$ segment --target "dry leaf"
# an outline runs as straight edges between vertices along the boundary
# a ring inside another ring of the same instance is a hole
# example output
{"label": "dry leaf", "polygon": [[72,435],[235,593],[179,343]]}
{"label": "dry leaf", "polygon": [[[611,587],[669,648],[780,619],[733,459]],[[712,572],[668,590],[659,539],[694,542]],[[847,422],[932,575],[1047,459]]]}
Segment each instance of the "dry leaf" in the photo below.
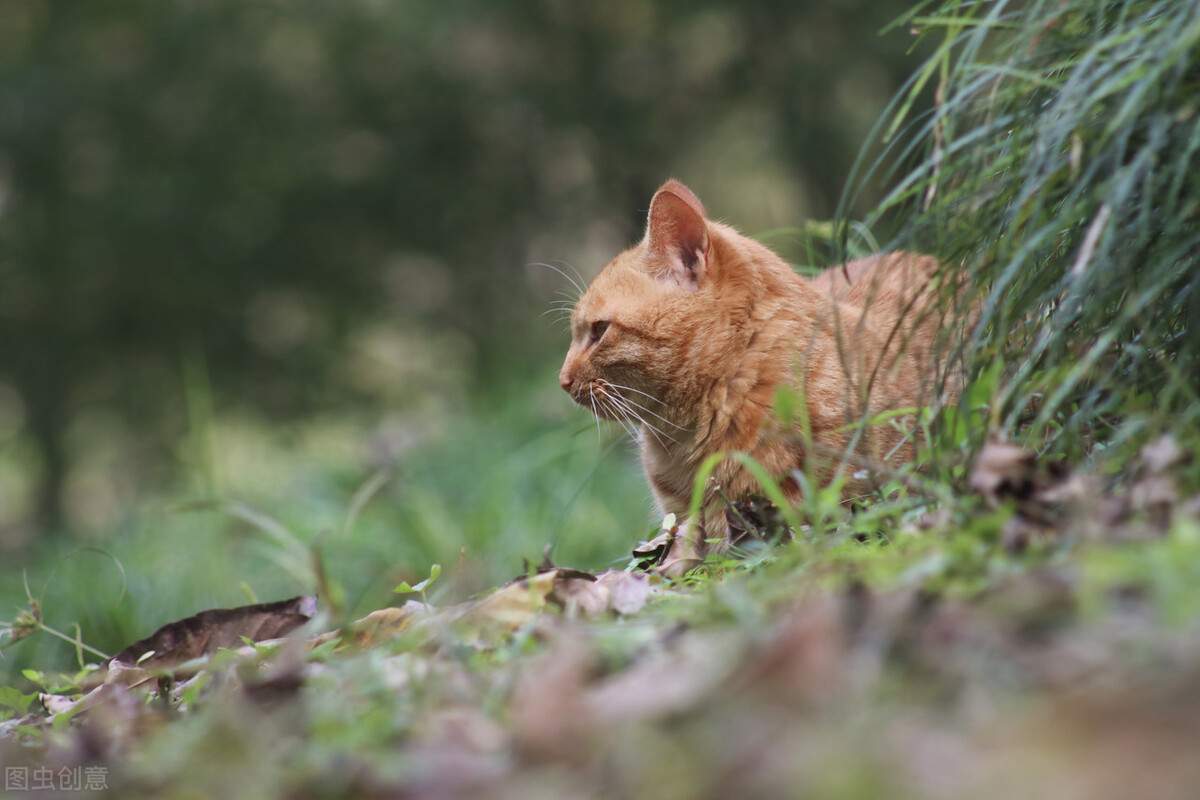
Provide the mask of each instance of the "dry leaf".
{"label": "dry leaf", "polygon": [[792,540],[794,534],[791,530],[785,517],[778,507],[762,496],[752,495],[742,500],[734,501],[725,508],[725,518],[729,531],[729,544],[736,546],[743,546],[756,541],[770,543],[777,543]]}
{"label": "dry leaf", "polygon": [[1033,543],[1047,541],[1061,535],[1064,524],[1090,510],[1100,489],[1095,480],[1067,469],[1059,462],[1039,463],[1034,453],[1014,444],[1005,442],[989,442],[982,448],[970,477],[970,488],[981,495],[993,509],[1008,505],[1015,509],[1016,514],[1006,522],[1002,537],[1006,550],[1020,552]]}
{"label": "dry leaf", "polygon": [[607,608],[622,616],[637,613],[644,606],[652,591],[649,576],[644,573],[629,572],[614,570],[608,570],[597,575],[596,586],[607,591]]}
{"label": "dry leaf", "polygon": [[351,624],[348,631],[357,645],[366,648],[370,648],[385,640],[393,637],[409,628],[418,613],[430,613],[431,609],[424,604],[414,601],[410,601],[402,607],[389,607],[375,611]]}
{"label": "dry leaf", "polygon": [[547,607],[547,596],[553,588],[554,572],[546,572],[518,578],[499,588],[481,600],[467,606],[458,618],[465,623],[483,628],[498,628],[514,630],[530,622]]}
{"label": "dry leaf", "polygon": [[646,570],[661,566],[669,555],[674,541],[679,534],[680,526],[677,522],[676,515],[672,513],[667,515],[663,520],[660,534],[635,546],[631,552],[639,569]]}
{"label": "dry leaf", "polygon": [[94,674],[96,678],[102,678],[102,684],[119,684],[130,687],[137,686],[151,680],[155,677],[150,671],[141,667],[129,665],[113,658],[107,665],[107,669],[103,669]]}
{"label": "dry leaf", "polygon": [[675,536],[674,531],[666,531],[651,539],[641,542],[632,549],[631,553],[638,562],[639,568],[646,569],[660,564],[668,552]]}
{"label": "dry leaf", "polygon": [[1157,440],[1142,447],[1139,452],[1139,456],[1150,472],[1155,474],[1162,473],[1184,460],[1185,454],[1181,447],[1171,435],[1165,434]]}
{"label": "dry leaf", "polygon": [[476,603],[469,605],[459,618],[466,623],[486,628],[500,628],[514,630],[530,622],[552,605],[564,610],[568,616],[597,614],[607,609],[608,593],[603,587],[597,587],[595,576],[587,572],[565,568],[554,568],[529,576],[520,576]]}
{"label": "dry leaf", "polygon": [[998,505],[1005,499],[1025,500],[1033,494],[1036,469],[1036,455],[1015,444],[993,441],[985,444],[979,454],[970,477],[970,488],[982,496],[993,506]]}
{"label": "dry leaf", "polygon": [[82,698],[73,699],[69,697],[61,695],[46,693],[40,693],[39,699],[48,714],[55,715],[67,712],[73,709],[77,703],[82,702]]}
{"label": "dry leaf", "polygon": [[102,666],[109,667],[115,662],[125,666],[135,666],[143,669],[168,668],[214,652],[218,649],[241,646],[245,639],[258,642],[283,636],[310,620],[317,613],[316,597],[300,596],[289,600],[251,605],[229,609],[210,609],[183,620],[167,624],[148,637],[130,645]]}
{"label": "dry leaf", "polygon": [[608,609],[608,592],[606,588],[598,584],[596,576],[582,571],[557,568],[554,571],[555,578],[550,591],[547,596],[547,600],[561,608],[568,617],[585,616],[594,616]]}

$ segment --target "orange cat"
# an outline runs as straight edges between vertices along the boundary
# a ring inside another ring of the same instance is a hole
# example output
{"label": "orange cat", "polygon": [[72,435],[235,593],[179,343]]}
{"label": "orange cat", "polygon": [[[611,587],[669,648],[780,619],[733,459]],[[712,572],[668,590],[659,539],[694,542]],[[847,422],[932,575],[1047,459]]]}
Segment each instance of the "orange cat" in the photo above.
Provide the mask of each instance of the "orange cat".
{"label": "orange cat", "polygon": [[[907,435],[894,424],[855,425],[887,410],[915,407],[931,397],[939,361],[935,346],[942,315],[933,313],[938,295],[931,283],[940,266],[934,258],[898,252],[851,262],[807,280],[765,246],[707,218],[699,199],[681,183],[670,180],[654,194],[644,239],[606,265],[579,300],[572,315],[572,340],[559,381],[576,402],[600,417],[621,422],[637,434],[644,471],[663,512],[685,519],[700,464],[714,452],[744,451],[764,466],[792,499],[799,499],[800,485],[791,472],[815,468],[822,484],[832,479],[842,452],[853,442],[857,457],[844,486],[847,497],[868,488],[860,464],[911,460],[914,451]],[[706,539],[727,535],[717,489],[731,500],[758,492],[758,484],[740,463],[727,458],[713,473],[701,520],[687,520],[661,563],[665,571],[679,573],[700,562]],[[813,452],[808,452],[798,426],[786,430],[773,410],[780,386],[792,387],[806,404]]]}

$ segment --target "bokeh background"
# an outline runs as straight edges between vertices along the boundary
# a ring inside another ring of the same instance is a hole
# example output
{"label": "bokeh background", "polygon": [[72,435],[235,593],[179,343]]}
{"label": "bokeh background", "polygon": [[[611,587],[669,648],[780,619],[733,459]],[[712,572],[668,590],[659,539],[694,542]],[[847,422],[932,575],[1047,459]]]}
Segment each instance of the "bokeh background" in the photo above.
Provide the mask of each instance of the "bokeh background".
{"label": "bokeh background", "polygon": [[[442,592],[469,594],[520,572],[549,543],[558,562],[591,567],[617,562],[656,521],[629,445],[570,405],[553,378],[568,337],[549,311],[621,249],[637,239],[652,190],[671,175],[688,182],[715,216],[763,238],[797,263],[820,263],[832,250],[820,233],[834,216],[858,150],[887,104],[922,58],[908,29],[884,30],[909,0],[574,2],[566,0],[446,1],[0,0],[0,619],[11,619],[33,594],[48,622],[110,652],[166,621],[206,608],[309,591],[321,571],[347,614],[392,602],[391,587],[443,563]],[[3,668],[72,657],[45,637],[13,648]],[[858,186],[849,216],[865,214],[879,194]]]}

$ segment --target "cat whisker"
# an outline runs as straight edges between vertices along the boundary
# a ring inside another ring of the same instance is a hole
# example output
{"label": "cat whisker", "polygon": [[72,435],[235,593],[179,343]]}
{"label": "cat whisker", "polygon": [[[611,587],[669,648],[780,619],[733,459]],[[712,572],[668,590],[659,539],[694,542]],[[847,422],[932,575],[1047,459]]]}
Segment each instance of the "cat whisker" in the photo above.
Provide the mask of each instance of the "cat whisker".
{"label": "cat whisker", "polygon": [[638,439],[637,430],[631,422],[627,420],[619,420],[619,423],[629,437],[636,442]]}
{"label": "cat whisker", "polygon": [[[639,410],[651,415],[665,423],[681,431],[687,432],[689,429],[680,425],[623,395],[621,395],[623,400]],[[645,392],[629,387],[620,385],[605,381],[608,386],[618,394],[624,391],[636,392],[652,400],[658,401],[653,396]]]}
{"label": "cat whisker", "polygon": [[574,312],[576,301],[571,299],[550,302],[549,307],[539,316],[543,317],[550,314],[556,315],[555,321],[569,320]]}
{"label": "cat whisker", "polygon": [[541,262],[537,262],[531,265],[548,268],[556,272],[569,281],[579,294],[583,294],[584,288],[581,284],[581,280],[571,276],[562,269],[549,263]]}
{"label": "cat whisker", "polygon": [[611,419],[616,422],[631,439],[637,441],[637,429],[626,414],[624,410],[610,397],[606,397],[608,404],[611,408],[612,414]]}
{"label": "cat whisker", "polygon": [[559,307],[553,307],[544,311],[540,316],[543,317],[550,314],[556,314],[558,315],[557,319],[564,319],[569,318],[572,312],[572,309]]}
{"label": "cat whisker", "polygon": [[674,443],[678,444],[678,440],[663,431],[648,421],[631,406],[627,398],[621,398],[622,405],[628,415],[632,418],[636,420],[653,434],[660,444],[666,447],[663,437],[664,438]]}
{"label": "cat whisker", "polygon": [[619,390],[626,391],[631,391],[653,400],[657,400],[657,398],[650,394],[644,391],[631,387],[613,383],[609,381],[605,381],[605,383]]}
{"label": "cat whisker", "polygon": [[564,299],[556,302],[567,305],[573,308],[577,303],[578,299],[578,295],[573,295],[561,290],[554,293]]}
{"label": "cat whisker", "polygon": [[[546,323],[548,328],[560,329],[570,333],[570,314],[559,312]],[[539,318],[543,318],[557,310],[552,309],[542,313]]]}
{"label": "cat whisker", "polygon": [[599,381],[600,385],[605,391],[612,403],[622,414],[648,428],[654,433],[664,436],[672,441],[677,441],[648,421],[639,411],[644,411],[654,416],[658,416],[621,394],[614,385],[607,381]]}
{"label": "cat whisker", "polygon": [[600,422],[600,416],[597,409],[595,393],[589,393],[589,398],[592,409],[594,419],[596,423],[597,431],[597,439],[599,445],[602,440],[602,432]]}
{"label": "cat whisker", "polygon": [[626,433],[636,441],[638,437],[628,412],[611,393],[607,392],[603,385],[598,385],[592,395],[593,399],[598,399],[601,406],[610,413],[610,417],[619,424]]}
{"label": "cat whisker", "polygon": [[629,403],[628,399],[615,392],[607,392],[606,396],[610,402],[627,420],[635,421],[641,425],[653,435],[660,445],[667,448],[664,438],[674,443],[678,444],[677,440],[654,426],[637,412]]}

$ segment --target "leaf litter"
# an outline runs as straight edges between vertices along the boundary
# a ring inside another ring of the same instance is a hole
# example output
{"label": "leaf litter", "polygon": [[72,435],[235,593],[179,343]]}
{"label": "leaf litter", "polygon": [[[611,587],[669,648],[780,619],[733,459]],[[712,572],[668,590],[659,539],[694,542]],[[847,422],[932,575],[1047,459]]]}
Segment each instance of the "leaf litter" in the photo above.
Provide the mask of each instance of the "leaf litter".
{"label": "leaf litter", "polygon": [[[1200,584],[1200,520],[1172,479],[1172,467],[1187,456],[1161,441],[1143,452],[1136,479],[1122,490],[1046,465],[1011,444],[985,447],[969,477],[979,507],[966,512],[995,519],[992,533],[960,530],[964,514],[945,509],[887,543],[834,535],[826,545],[794,542],[753,563],[721,560],[682,583],[638,571],[586,572],[544,564],[482,597],[440,607],[414,599],[328,631],[313,597],[202,613],[165,627],[73,681],[46,685],[26,708],[23,694],[0,699],[15,707],[0,727],[0,758],[6,766],[61,769],[103,765],[112,797],[724,797],[1188,797],[1200,792]],[[1139,558],[1155,565],[1155,578],[1138,573]],[[1178,585],[1163,586],[1163,563]]]}

